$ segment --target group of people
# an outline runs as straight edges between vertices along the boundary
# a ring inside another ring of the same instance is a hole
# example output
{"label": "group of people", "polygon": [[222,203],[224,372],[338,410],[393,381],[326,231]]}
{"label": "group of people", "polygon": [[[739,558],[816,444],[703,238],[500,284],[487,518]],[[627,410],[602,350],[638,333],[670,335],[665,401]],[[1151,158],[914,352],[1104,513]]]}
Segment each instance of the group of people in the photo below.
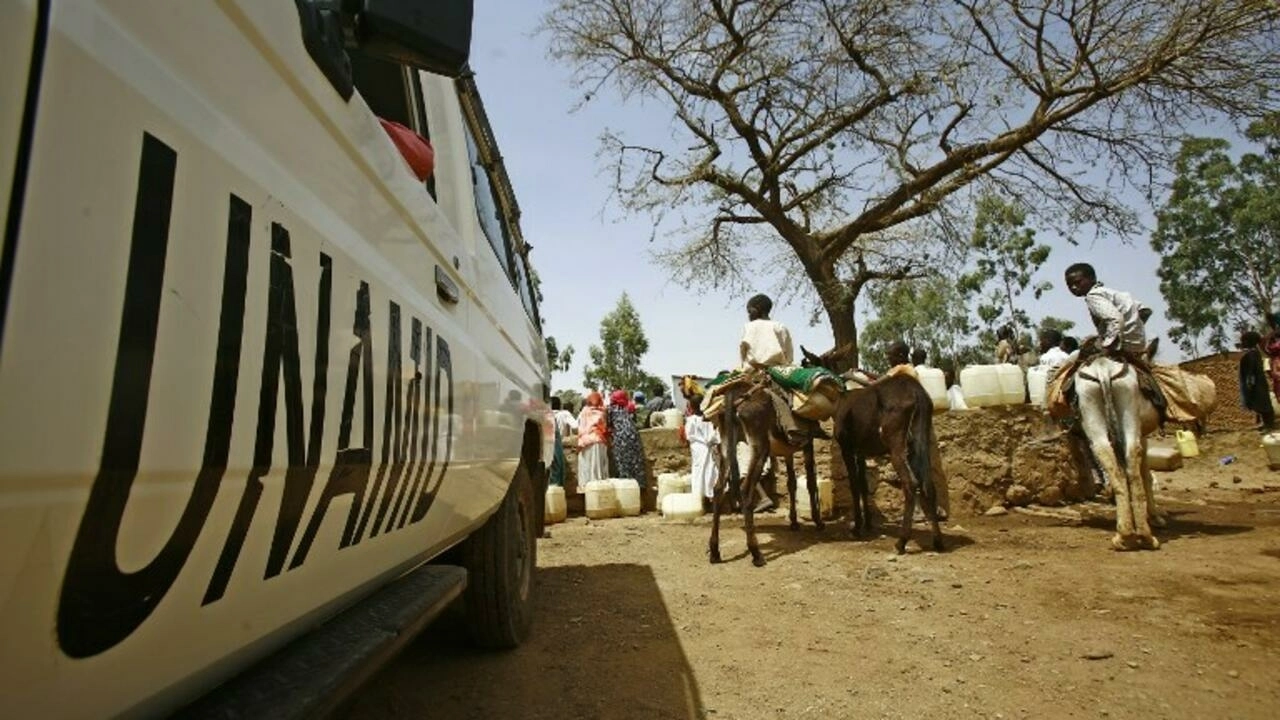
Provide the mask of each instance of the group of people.
{"label": "group of people", "polygon": [[559,396],[550,398],[556,435],[550,483],[563,486],[566,473],[566,464],[563,447],[570,436],[575,436],[578,452],[577,475],[578,492],[583,492],[588,482],[610,478],[634,479],[642,489],[646,486],[646,464],[638,430],[650,414],[675,407],[664,388],[655,388],[651,399],[646,401],[644,393],[638,391],[631,395],[622,389],[612,390],[606,405],[604,395],[597,391],[590,392],[584,399],[582,409],[575,417],[572,405],[564,403]]}
{"label": "group of people", "polygon": [[[580,493],[588,482],[609,477],[633,478],[643,488],[645,484],[645,461],[637,427],[653,413],[673,408],[674,404],[664,388],[658,387],[648,402],[640,391],[630,398],[624,390],[613,390],[606,408],[602,394],[594,391],[586,396],[582,410],[575,419],[571,407],[563,407],[559,397],[551,398],[556,427],[556,451],[551,480],[552,484],[563,484],[564,472],[563,439],[575,433],[578,451],[577,484]],[[755,295],[747,303],[748,320],[739,346],[740,370],[746,372],[794,364],[792,341],[787,327],[769,318],[773,303],[766,295]],[[714,487],[719,473],[720,437],[715,425],[704,417],[701,396],[688,397],[684,421],[679,430],[680,438],[690,449],[693,491],[701,494],[707,503],[714,495]],[[784,426],[792,437],[821,431],[792,416],[784,398],[776,398],[776,405]]]}
{"label": "group of people", "polygon": [[1255,330],[1246,330],[1241,334],[1239,346],[1243,351],[1239,366],[1239,381],[1242,406],[1254,414],[1263,430],[1276,429],[1276,414],[1272,401],[1272,397],[1280,404],[1280,312],[1273,312],[1268,317],[1269,333],[1265,336]]}
{"label": "group of people", "polygon": [[996,331],[997,343],[994,355],[995,362],[999,364],[1016,364],[1025,369],[1036,366],[1056,369],[1062,366],[1068,356],[1079,349],[1080,345],[1078,338],[1065,335],[1057,328],[1044,328],[1040,330],[1037,347],[1032,348],[1029,334],[1016,342],[1012,325],[1004,325]]}
{"label": "group of people", "polygon": [[[563,455],[558,453],[561,438],[577,433],[579,489],[589,481],[611,477],[630,477],[645,486],[645,461],[635,418],[638,406],[650,412],[671,407],[671,401],[660,388],[648,404],[640,392],[630,398],[624,390],[613,390],[607,408],[599,391],[590,393],[576,419],[570,407],[561,409],[559,398],[551,399],[555,412],[560,483],[563,477]],[[1100,283],[1094,268],[1087,263],[1074,263],[1063,274],[1069,292],[1084,299],[1097,334],[1086,341],[1089,350],[1124,357],[1144,369],[1148,367],[1145,324],[1152,312],[1129,294]],[[1257,414],[1263,428],[1276,426],[1270,393],[1280,400],[1280,312],[1269,316],[1270,332],[1266,337],[1251,329],[1241,334],[1241,346],[1245,351],[1240,367],[1242,403]],[[765,295],[755,295],[747,303],[748,318],[739,346],[740,372],[795,365],[791,337],[785,325],[769,318],[773,302]],[[1048,378],[1071,375],[1081,350],[1081,342],[1051,327],[1041,330],[1037,349],[1030,348],[1029,337],[1018,343],[1010,326],[997,330],[996,362],[1043,367]],[[720,438],[714,425],[703,416],[702,397],[690,397],[680,435],[690,449],[694,491],[712,499],[719,470]],[[820,426],[793,415],[785,397],[774,397],[778,418],[789,438],[822,437]],[[897,369],[924,366],[928,355],[921,348],[912,352],[904,342],[894,342],[888,349],[889,364]],[[1148,384],[1159,395],[1154,379]],[[1163,398],[1155,399],[1163,413]]]}

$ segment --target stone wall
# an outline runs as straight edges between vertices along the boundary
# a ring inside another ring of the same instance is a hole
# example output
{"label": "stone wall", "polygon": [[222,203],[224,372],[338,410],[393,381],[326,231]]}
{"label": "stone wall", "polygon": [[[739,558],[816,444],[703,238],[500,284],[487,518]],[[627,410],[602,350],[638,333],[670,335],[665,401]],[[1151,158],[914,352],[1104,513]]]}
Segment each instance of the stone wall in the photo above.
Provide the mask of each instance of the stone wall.
{"label": "stone wall", "polygon": [[[1089,497],[1093,489],[1086,457],[1077,454],[1040,409],[1027,405],[945,412],[933,416],[950,500],[949,513],[954,517],[979,514],[996,505],[1020,506],[1034,503],[1053,505]],[[666,472],[687,473],[690,469],[689,449],[679,443],[676,429],[654,428],[640,431],[647,461],[645,505],[651,508],[656,475]],[[820,441],[814,444],[818,476],[832,478],[837,509],[846,510],[851,507],[851,497],[842,461],[830,442]],[[892,469],[886,458],[868,468],[877,506],[883,510],[900,511],[902,496]],[[570,498],[570,510],[580,506],[581,496],[576,496],[576,448],[566,447],[568,466],[566,489]],[[802,458],[796,455],[797,482],[804,483]],[[785,490],[785,476],[779,472],[778,489]]]}
{"label": "stone wall", "polygon": [[[933,416],[949,498],[949,512],[952,517],[979,514],[995,505],[1024,506],[1033,503],[1052,505],[1088,498],[1093,491],[1087,458],[1074,452],[1071,443],[1051,424],[1042,410],[1029,405],[1020,405],[944,412]],[[883,510],[901,510],[902,498],[896,475],[885,458],[872,475],[874,485],[876,505]],[[836,484],[838,508],[851,506],[843,464],[837,456],[832,463],[832,474]]]}

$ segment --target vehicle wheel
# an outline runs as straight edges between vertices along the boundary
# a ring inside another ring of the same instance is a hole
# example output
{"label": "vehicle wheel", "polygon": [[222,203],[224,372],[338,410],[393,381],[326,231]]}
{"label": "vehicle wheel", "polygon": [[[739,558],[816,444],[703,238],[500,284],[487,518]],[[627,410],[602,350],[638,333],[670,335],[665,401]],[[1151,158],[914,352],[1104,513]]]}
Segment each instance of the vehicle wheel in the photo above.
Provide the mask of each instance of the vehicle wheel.
{"label": "vehicle wheel", "polygon": [[529,473],[522,462],[499,509],[462,544],[461,560],[468,573],[468,583],[464,596],[468,628],[473,641],[480,647],[499,649],[516,647],[528,636],[532,623],[532,582],[536,559],[537,506]]}

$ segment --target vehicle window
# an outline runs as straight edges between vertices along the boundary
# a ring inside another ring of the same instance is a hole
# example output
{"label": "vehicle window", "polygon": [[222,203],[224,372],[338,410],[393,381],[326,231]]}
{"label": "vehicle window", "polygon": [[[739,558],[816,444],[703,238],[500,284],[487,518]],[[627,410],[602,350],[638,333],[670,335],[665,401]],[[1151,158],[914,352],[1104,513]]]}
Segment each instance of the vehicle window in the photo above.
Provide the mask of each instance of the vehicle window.
{"label": "vehicle window", "polygon": [[480,152],[470,127],[468,125],[466,137],[477,214],[480,226],[509,280],[513,277],[509,245],[510,238],[502,218],[490,175],[481,157]]}
{"label": "vehicle window", "polygon": [[471,168],[478,220],[485,235],[531,320],[540,327],[536,291],[527,262],[527,248],[524,244],[519,225],[520,211],[480,97],[472,79],[463,77],[457,81],[458,96],[464,112],[468,155]]}
{"label": "vehicle window", "polygon": [[527,314],[534,324],[540,326],[537,304],[534,293],[532,278],[523,255],[515,254],[516,283],[518,291]]}
{"label": "vehicle window", "polygon": [[[398,123],[412,129],[428,141],[430,137],[422,104],[422,93],[417,73],[399,64],[363,55],[354,51],[348,53],[351,61],[354,85],[373,113],[380,118]],[[427,191],[436,199],[434,174],[426,182]]]}
{"label": "vehicle window", "polygon": [[379,117],[399,123],[421,133],[411,102],[411,94],[408,87],[412,73],[406,73],[400,65],[382,60],[371,58],[356,52],[349,52],[355,87],[373,112]]}

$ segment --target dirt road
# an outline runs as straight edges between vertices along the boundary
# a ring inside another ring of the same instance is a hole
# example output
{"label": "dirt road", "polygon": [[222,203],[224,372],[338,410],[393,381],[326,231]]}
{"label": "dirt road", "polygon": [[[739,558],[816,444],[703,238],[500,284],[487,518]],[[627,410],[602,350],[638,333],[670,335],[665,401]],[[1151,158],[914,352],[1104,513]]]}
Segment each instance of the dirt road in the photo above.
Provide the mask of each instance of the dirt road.
{"label": "dirt road", "polygon": [[1253,491],[1208,487],[1214,469],[1206,463],[1203,487],[1195,487],[1195,471],[1183,471],[1161,496],[1173,519],[1158,552],[1120,554],[1109,550],[1110,509],[1098,503],[993,517],[959,518],[946,525],[949,552],[892,555],[892,538],[853,542],[840,522],[791,533],[782,514],[764,516],[761,541],[770,564],[757,570],[750,563],[738,520],[730,520],[721,536],[727,563],[712,567],[705,558],[709,519],[681,525],[654,516],[556,525],[540,547],[537,627],[531,640],[518,651],[489,655],[468,649],[453,617],[445,616],[362,692],[349,712],[351,720],[378,718],[745,718],[1274,718],[1280,716],[1280,495],[1249,477]]}

